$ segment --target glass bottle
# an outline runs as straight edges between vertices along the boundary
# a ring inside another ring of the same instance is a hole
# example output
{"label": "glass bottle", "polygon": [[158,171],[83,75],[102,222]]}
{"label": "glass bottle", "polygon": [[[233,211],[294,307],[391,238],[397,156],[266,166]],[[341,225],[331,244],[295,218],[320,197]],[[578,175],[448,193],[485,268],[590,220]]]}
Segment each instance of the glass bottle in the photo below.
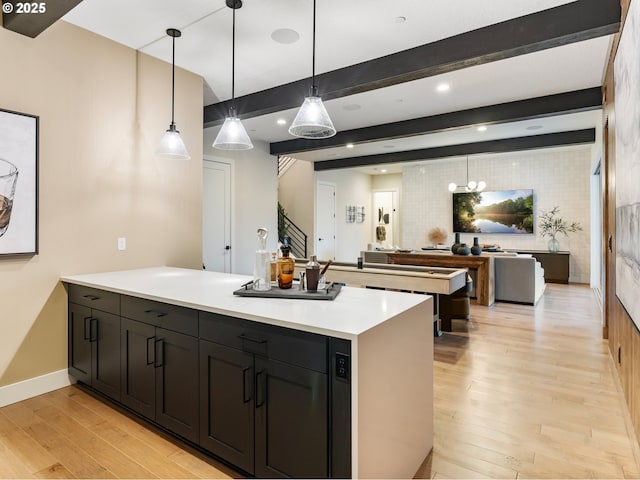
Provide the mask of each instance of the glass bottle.
{"label": "glass bottle", "polygon": [[278,284],[279,288],[284,289],[288,289],[292,287],[293,281],[294,272],[295,264],[294,260],[290,256],[290,247],[287,245],[283,245],[281,248],[282,255],[280,259],[278,259]]}
{"label": "glass bottle", "polygon": [[320,266],[317,260],[316,255],[312,255],[310,261],[306,265],[305,272],[305,276],[307,284],[307,291],[313,292],[317,291],[320,274]]}
{"label": "glass bottle", "polygon": [[267,291],[271,289],[271,279],[269,261],[270,263],[270,255],[266,248],[266,242],[268,234],[268,230],[262,227],[257,230],[258,240],[258,249],[255,253],[255,258],[253,274],[253,289],[257,291]]}
{"label": "glass bottle", "polygon": [[276,285],[277,279],[277,256],[276,252],[272,252],[271,255],[271,260],[269,264],[270,268],[270,278],[272,286]]}

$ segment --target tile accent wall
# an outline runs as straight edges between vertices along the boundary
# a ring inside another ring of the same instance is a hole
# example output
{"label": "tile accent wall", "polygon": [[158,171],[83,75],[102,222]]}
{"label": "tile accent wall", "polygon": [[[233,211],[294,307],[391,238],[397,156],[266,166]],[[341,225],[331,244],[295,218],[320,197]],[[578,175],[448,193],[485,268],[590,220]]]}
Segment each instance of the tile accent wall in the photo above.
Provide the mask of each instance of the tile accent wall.
{"label": "tile accent wall", "polygon": [[[560,248],[571,252],[570,281],[578,283],[590,283],[590,169],[592,153],[591,146],[582,146],[499,154],[469,156],[469,179],[484,180],[488,190],[534,189],[535,227],[533,235],[493,234],[479,234],[479,243],[484,244],[498,244],[504,249],[547,250],[548,239],[536,233],[539,213],[559,205],[561,215],[571,221],[578,221],[584,230],[566,236],[558,236]],[[421,162],[403,169],[402,203],[403,207],[402,227],[404,247],[418,249],[429,244],[427,233],[432,227],[441,227],[449,232],[448,244],[452,244],[454,239],[452,231],[452,195],[447,188],[449,183],[463,184],[466,180],[466,157]],[[474,234],[462,234],[462,241],[472,245]]]}

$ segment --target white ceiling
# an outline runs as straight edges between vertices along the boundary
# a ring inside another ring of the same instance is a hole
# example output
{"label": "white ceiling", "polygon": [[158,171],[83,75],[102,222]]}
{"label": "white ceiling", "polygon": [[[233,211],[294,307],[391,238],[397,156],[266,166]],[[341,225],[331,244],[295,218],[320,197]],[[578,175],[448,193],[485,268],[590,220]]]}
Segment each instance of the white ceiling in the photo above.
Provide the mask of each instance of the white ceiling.
{"label": "white ceiling", "polygon": [[[338,131],[593,87],[601,85],[612,38],[607,36],[490,63],[324,102]],[[316,59],[317,74],[410,48],[512,18],[571,2],[560,0],[318,0],[317,10]],[[204,76],[203,105],[229,99],[231,95],[231,32],[232,12],[222,0],[84,0],[62,19],[171,63],[171,39],[164,34],[167,28],[173,27],[182,30],[182,37],[176,40],[176,65]],[[235,95],[239,96],[309,77],[311,73],[312,0],[244,0],[244,6],[236,12],[236,76]],[[314,161],[392,151],[554,132],[596,126],[597,115],[592,112],[491,126],[483,134],[472,128],[391,141],[377,142],[347,150],[343,147],[299,154],[298,158]],[[287,129],[297,109],[242,120],[252,139],[273,142],[291,139]],[[278,28],[298,31],[299,41],[289,44],[277,43],[270,37]],[[212,141],[219,127],[205,129],[205,141]],[[449,92],[439,93],[435,88],[442,82],[450,85]],[[538,130],[527,130],[533,125],[540,125]],[[282,118],[286,125],[275,123]]]}

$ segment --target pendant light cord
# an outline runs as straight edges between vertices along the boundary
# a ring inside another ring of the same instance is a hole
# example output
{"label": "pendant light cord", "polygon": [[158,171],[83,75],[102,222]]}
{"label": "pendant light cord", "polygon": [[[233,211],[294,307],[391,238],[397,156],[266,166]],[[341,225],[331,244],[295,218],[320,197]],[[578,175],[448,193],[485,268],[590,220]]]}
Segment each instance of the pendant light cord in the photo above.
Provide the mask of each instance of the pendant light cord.
{"label": "pendant light cord", "polygon": [[235,27],[236,23],[235,20],[236,12],[236,8],[232,8],[232,19],[233,17],[232,24],[232,96],[230,110],[230,116],[235,116]]}
{"label": "pendant light cord", "polygon": [[313,0],[313,17],[312,40],[312,89],[311,96],[318,96],[317,91],[317,87],[315,83],[315,64],[316,42],[316,0]]}
{"label": "pendant light cord", "polygon": [[174,114],[175,106],[174,108],[175,100],[175,36],[172,36],[172,92],[172,119],[171,121],[172,125],[175,125],[174,118]]}

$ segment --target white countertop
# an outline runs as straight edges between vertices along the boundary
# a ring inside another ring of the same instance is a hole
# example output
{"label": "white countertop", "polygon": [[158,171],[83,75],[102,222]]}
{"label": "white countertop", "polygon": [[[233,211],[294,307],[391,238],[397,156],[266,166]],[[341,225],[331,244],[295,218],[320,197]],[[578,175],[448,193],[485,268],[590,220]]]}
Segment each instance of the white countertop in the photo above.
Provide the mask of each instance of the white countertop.
{"label": "white countertop", "polygon": [[250,276],[168,267],[155,267],[143,269],[67,276],[61,277],[62,281],[197,309],[335,337],[352,339],[372,328],[425,301],[430,296],[398,292],[349,287],[344,287],[334,301],[320,300],[278,299],[243,297],[235,296],[232,292],[251,279]]}

